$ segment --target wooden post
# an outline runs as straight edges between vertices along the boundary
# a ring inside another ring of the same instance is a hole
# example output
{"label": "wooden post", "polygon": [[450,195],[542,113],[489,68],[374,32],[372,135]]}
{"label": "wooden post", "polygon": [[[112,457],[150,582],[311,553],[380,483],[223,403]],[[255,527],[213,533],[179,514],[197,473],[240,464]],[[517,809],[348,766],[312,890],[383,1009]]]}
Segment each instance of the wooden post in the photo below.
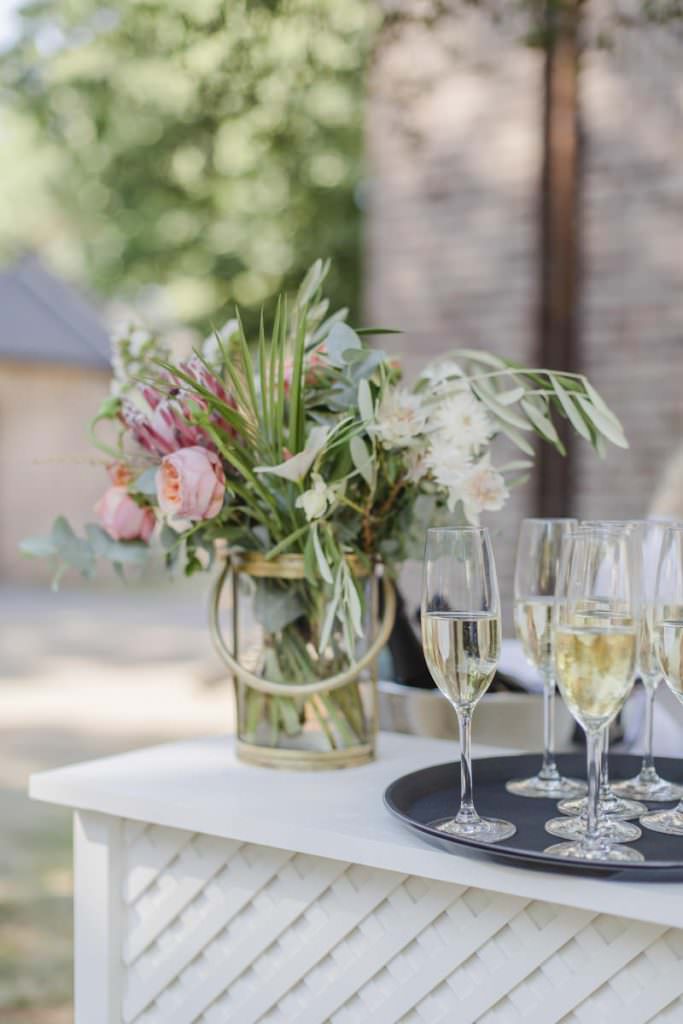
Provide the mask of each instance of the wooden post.
{"label": "wooden post", "polygon": [[75,975],[74,984],[75,1024],[121,1024],[121,982],[122,974],[121,951],[121,819],[98,813],[77,811],[74,815],[74,915]]}
{"label": "wooden post", "polygon": [[[579,260],[580,142],[579,138],[578,85],[579,28],[581,0],[545,0],[545,32],[546,46],[544,124],[544,160],[542,176],[540,230],[540,295],[538,325],[538,364],[549,368],[576,372],[580,364],[579,341],[579,312],[580,290]],[[566,460],[547,444],[539,447],[537,509],[540,516],[569,515],[572,511],[573,477],[573,435],[565,420],[558,422],[561,437],[567,449]]]}

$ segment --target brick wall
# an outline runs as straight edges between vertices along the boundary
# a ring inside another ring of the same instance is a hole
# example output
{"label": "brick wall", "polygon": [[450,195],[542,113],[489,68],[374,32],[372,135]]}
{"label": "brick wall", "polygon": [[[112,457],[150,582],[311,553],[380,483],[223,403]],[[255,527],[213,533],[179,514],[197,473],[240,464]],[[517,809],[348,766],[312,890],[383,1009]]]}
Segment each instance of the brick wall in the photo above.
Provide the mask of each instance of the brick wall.
{"label": "brick wall", "polygon": [[[526,361],[533,360],[539,179],[542,155],[542,55],[521,43],[526,23],[502,4],[497,19],[475,7],[460,4],[426,24],[434,5],[407,0],[394,4],[382,33],[370,77],[367,128],[368,167],[365,306],[368,321],[401,326],[406,333],[394,343],[412,372],[430,356],[454,346],[479,346]],[[583,58],[581,84],[586,167],[584,236],[586,289],[581,313],[585,370],[623,420],[632,447],[628,453],[612,448],[604,464],[578,439],[576,508],[579,516],[621,518],[644,514],[665,460],[683,434],[681,395],[683,376],[683,138],[680,46],[672,46],[665,30],[650,27],[643,32],[619,32],[611,53],[591,51]],[[520,518],[533,512],[529,484],[495,517],[496,553],[509,626],[515,541]]]}

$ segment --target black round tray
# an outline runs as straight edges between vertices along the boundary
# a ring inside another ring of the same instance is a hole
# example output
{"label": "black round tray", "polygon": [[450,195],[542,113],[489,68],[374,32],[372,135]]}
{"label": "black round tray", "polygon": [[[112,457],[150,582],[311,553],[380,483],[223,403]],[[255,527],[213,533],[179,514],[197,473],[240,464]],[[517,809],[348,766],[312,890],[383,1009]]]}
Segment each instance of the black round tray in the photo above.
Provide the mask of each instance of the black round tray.
{"label": "black round tray", "polygon": [[[556,800],[519,797],[508,793],[504,787],[507,780],[532,776],[540,768],[540,753],[476,759],[474,763],[474,792],[476,808],[481,815],[505,818],[516,825],[518,832],[510,839],[494,845],[447,835],[430,824],[456,814],[460,797],[460,779],[459,762],[436,765],[403,776],[391,783],[384,793],[384,802],[390,812],[429,841],[453,852],[470,853],[527,867],[634,880],[683,881],[683,837],[668,836],[644,829],[641,839],[628,845],[640,850],[646,859],[643,863],[627,864],[569,861],[543,853],[550,844],[562,841],[546,833],[544,823],[558,814]],[[632,777],[639,771],[641,759],[630,755],[609,754],[610,778],[615,781]],[[558,755],[557,760],[560,771],[566,775],[585,778],[586,761],[583,755]],[[657,758],[657,768],[662,776],[672,781],[683,782],[683,759]],[[651,809],[666,809],[674,804],[650,803]]]}

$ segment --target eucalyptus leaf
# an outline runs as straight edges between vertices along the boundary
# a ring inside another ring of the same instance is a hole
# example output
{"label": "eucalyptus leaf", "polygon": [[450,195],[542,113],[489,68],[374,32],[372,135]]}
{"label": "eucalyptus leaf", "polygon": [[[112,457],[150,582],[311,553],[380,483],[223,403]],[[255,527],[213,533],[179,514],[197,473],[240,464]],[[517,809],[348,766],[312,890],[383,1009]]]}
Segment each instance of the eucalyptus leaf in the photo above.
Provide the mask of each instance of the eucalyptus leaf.
{"label": "eucalyptus leaf", "polygon": [[366,379],[361,379],[358,386],[358,406],[359,412],[364,422],[366,423],[374,419],[374,409],[370,385]]}
{"label": "eucalyptus leaf", "polygon": [[344,322],[335,323],[326,338],[326,350],[328,362],[338,368],[343,368],[346,364],[344,353],[350,350],[362,349],[362,343],[357,334]]}
{"label": "eucalyptus leaf", "polygon": [[374,483],[374,467],[371,455],[367,446],[361,437],[357,435],[351,438],[349,446],[351,457],[354,465],[369,487],[373,487]]}
{"label": "eucalyptus leaf", "polygon": [[279,632],[302,615],[305,609],[301,597],[289,582],[282,583],[265,579],[255,579],[254,614],[257,620],[269,634]]}
{"label": "eucalyptus leaf", "polygon": [[124,564],[143,564],[149,556],[150,552],[149,546],[143,541],[139,540],[119,541],[113,540],[99,525],[90,523],[85,528],[87,537],[94,554],[115,563]]}
{"label": "eucalyptus leaf", "polygon": [[57,548],[52,540],[48,537],[33,537],[23,539],[19,545],[19,550],[24,556],[41,558],[53,556],[57,554]]}
{"label": "eucalyptus leaf", "polygon": [[79,571],[85,576],[90,578],[94,575],[95,563],[95,556],[89,542],[77,537],[67,520],[60,516],[55,521],[53,525],[50,538],[60,559],[70,567]]}
{"label": "eucalyptus leaf", "polygon": [[158,467],[150,467],[142,473],[129,485],[128,490],[134,493],[141,494],[147,496],[156,497],[157,493],[156,480],[158,471]]}

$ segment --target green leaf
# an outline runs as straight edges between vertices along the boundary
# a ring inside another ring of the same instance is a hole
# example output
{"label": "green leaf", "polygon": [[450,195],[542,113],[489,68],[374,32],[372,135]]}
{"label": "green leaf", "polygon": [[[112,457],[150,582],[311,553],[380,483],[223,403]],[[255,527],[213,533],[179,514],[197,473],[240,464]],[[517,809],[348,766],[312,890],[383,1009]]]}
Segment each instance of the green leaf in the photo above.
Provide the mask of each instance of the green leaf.
{"label": "green leaf", "polygon": [[509,438],[520,450],[533,457],[535,453],[533,446],[520,434],[514,428],[499,422],[498,427],[499,431]]}
{"label": "green leaf", "polygon": [[359,637],[363,637],[362,616],[362,608],[355,582],[349,569],[345,565],[344,584],[344,595],[354,633]]}
{"label": "green leaf", "polygon": [[480,401],[482,401],[498,420],[520,430],[530,430],[531,427],[527,420],[519,414],[514,412],[509,408],[499,403],[487,387],[477,382],[470,382],[470,387]]}
{"label": "green leaf", "polygon": [[338,568],[335,580],[333,593],[327,607],[325,617],[321,631],[318,650],[321,654],[327,646],[332,630],[341,593],[343,577],[343,562]]}
{"label": "green leaf", "polygon": [[531,422],[542,437],[554,445],[564,453],[564,449],[562,443],[555,427],[550,417],[543,412],[540,407],[541,403],[536,404],[531,398],[526,398],[521,401],[521,406]]}
{"label": "green leaf", "polygon": [[332,584],[333,580],[332,572],[323,552],[318,533],[317,525],[314,525],[311,529],[312,542],[320,575],[325,582]]}
{"label": "green leaf", "polygon": [[496,400],[501,404],[505,406],[514,404],[520,400],[526,393],[526,389],[522,386],[518,386],[507,391],[496,393]]}
{"label": "green leaf", "polygon": [[164,551],[167,551],[171,549],[179,542],[180,538],[179,534],[171,528],[168,524],[164,523],[161,529],[159,538],[161,546]]}
{"label": "green leaf", "polygon": [[41,558],[53,556],[57,554],[57,548],[51,538],[47,537],[30,537],[22,540],[19,545],[19,550],[24,556]]}
{"label": "green leaf", "polygon": [[374,419],[374,407],[370,385],[366,379],[361,379],[358,386],[358,407],[361,418],[366,423]]}
{"label": "green leaf", "polygon": [[254,614],[257,620],[268,633],[276,633],[301,616],[305,610],[301,597],[288,582],[284,584],[266,579],[255,579]]}
{"label": "green leaf", "polygon": [[619,423],[611,412],[608,416],[600,409],[589,401],[586,397],[579,395],[577,400],[585,414],[595,426],[600,433],[617,446],[623,448],[629,448],[628,442]]}
{"label": "green leaf", "polygon": [[157,493],[156,480],[158,469],[157,467],[149,467],[128,485],[129,492],[140,494],[150,497],[156,497]]}
{"label": "green leaf", "polygon": [[365,327],[363,328],[355,328],[355,333],[360,336],[373,335],[382,335],[401,334],[404,332],[400,329],[396,329],[377,327]]}
{"label": "green leaf", "polygon": [[554,374],[550,374],[549,377],[555,392],[564,412],[577,433],[585,439],[590,442],[591,438],[590,432],[588,427],[576,406],[569,392],[567,392]]}
{"label": "green leaf", "polygon": [[360,436],[356,435],[351,438],[349,445],[350,452],[353,463],[356,469],[371,488],[374,486],[374,467],[371,455],[366,444]]}
{"label": "green leaf", "polygon": [[150,555],[150,547],[142,540],[114,541],[99,525],[90,523],[85,528],[87,537],[93,552],[96,556],[102,557],[114,563],[125,564],[143,564]]}
{"label": "green leaf", "polygon": [[60,516],[54,522],[51,533],[50,538],[56,549],[59,557],[69,566],[79,571],[85,576],[90,578],[94,575],[95,561],[95,555],[89,543],[77,537],[67,520]]}
{"label": "green leaf", "polygon": [[348,351],[362,349],[362,343],[357,334],[344,322],[335,323],[326,338],[326,350],[328,362],[338,368],[343,368],[347,362],[344,355]]}

